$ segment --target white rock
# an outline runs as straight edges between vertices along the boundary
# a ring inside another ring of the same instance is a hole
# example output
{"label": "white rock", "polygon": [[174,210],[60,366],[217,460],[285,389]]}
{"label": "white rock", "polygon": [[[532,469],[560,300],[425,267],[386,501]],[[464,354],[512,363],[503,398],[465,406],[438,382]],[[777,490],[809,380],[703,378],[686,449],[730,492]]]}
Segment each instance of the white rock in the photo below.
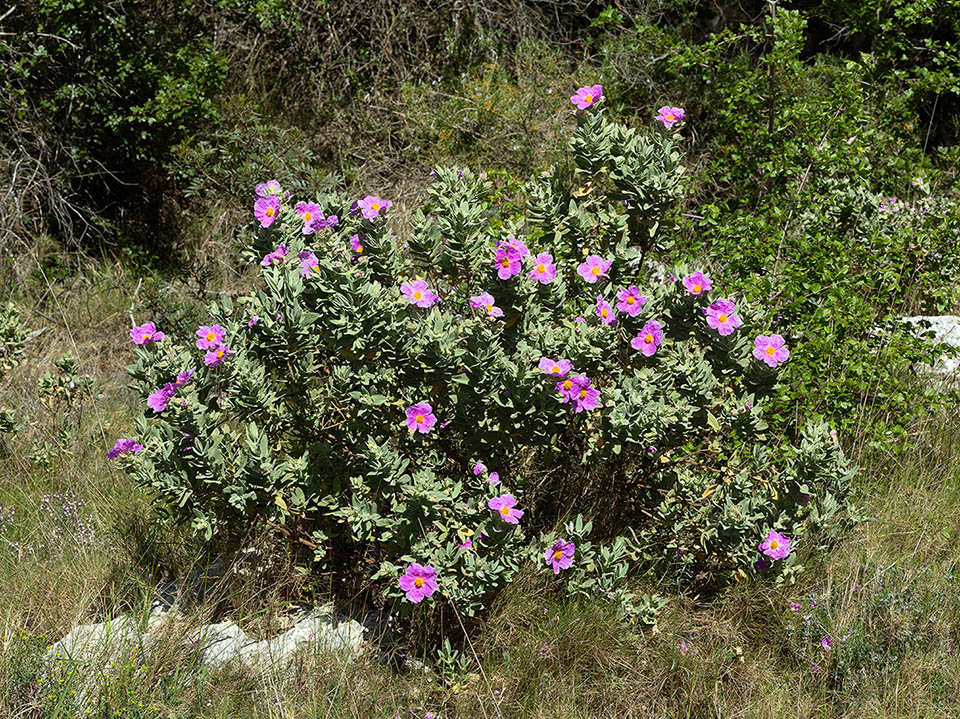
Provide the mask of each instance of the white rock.
{"label": "white rock", "polygon": [[[927,334],[933,334],[927,340],[935,344],[946,344],[960,349],[960,316],[944,315],[942,316],[917,316],[901,318],[901,321],[912,326],[914,332],[919,336]],[[960,382],[960,357],[942,357],[928,372],[933,375],[946,381]]]}
{"label": "white rock", "polygon": [[46,655],[47,659],[64,659],[78,662],[95,660],[106,665],[111,664],[122,658],[128,658],[133,651],[137,657],[141,654],[142,647],[141,636],[136,619],[131,615],[122,615],[104,622],[78,626],[48,649]]}

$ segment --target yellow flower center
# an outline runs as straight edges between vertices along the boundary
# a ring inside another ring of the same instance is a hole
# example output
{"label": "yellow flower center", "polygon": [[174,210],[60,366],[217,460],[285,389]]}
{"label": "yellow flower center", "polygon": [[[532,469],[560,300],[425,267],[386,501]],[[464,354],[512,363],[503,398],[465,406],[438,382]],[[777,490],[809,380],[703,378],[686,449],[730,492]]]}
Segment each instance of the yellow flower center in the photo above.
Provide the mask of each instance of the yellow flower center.
{"label": "yellow flower center", "polygon": [[674,121],[675,117],[673,113],[669,113],[671,114],[666,115],[666,119],[671,122]]}
{"label": "yellow flower center", "polygon": [[553,558],[556,559],[561,559],[562,557],[562,552],[561,550],[557,550],[553,552]]}
{"label": "yellow flower center", "polygon": [[208,332],[205,338],[209,341],[215,341],[215,334],[212,332]]}
{"label": "yellow flower center", "polygon": [[363,252],[364,248],[362,246],[358,245],[355,251],[359,254]]}
{"label": "yellow flower center", "polygon": [[488,313],[492,313],[493,305],[489,304],[484,305],[484,306]]}
{"label": "yellow flower center", "polygon": [[216,353],[216,357],[219,359],[220,359],[224,356],[224,352],[221,350],[220,350]]}
{"label": "yellow flower center", "polygon": [[726,323],[728,319],[728,317],[725,313],[721,313],[718,317],[718,321],[721,323]]}
{"label": "yellow flower center", "polygon": [[601,268],[596,266],[595,266],[591,268],[591,272],[594,276],[598,276],[601,272]]}
{"label": "yellow flower center", "polygon": [[572,387],[572,381],[570,380],[566,380],[563,384],[564,389],[569,391]]}
{"label": "yellow flower center", "polygon": [[696,294],[700,294],[702,290],[702,285],[698,284],[695,284],[693,288],[693,293]]}
{"label": "yellow flower center", "polygon": [[653,335],[649,333],[648,333],[644,335],[644,341],[649,344],[653,342],[654,340]]}
{"label": "yellow flower center", "polygon": [[635,303],[635,298],[633,295],[629,295],[626,300],[627,304],[631,305]]}
{"label": "yellow flower center", "polygon": [[416,415],[415,420],[415,422],[419,424],[424,422],[424,416],[422,415]]}
{"label": "yellow flower center", "polygon": [[376,203],[372,203],[370,206],[372,210],[378,211],[380,207],[380,204],[375,202]]}
{"label": "yellow flower center", "polygon": [[421,577],[416,577],[414,583],[414,585],[418,588],[422,587],[424,583],[424,579]]}
{"label": "yellow flower center", "polygon": [[539,264],[537,267],[537,271],[542,274],[546,272],[546,268],[544,264]]}
{"label": "yellow flower center", "polygon": [[506,506],[504,506],[500,509],[500,513],[504,516],[508,516],[510,513],[510,508]]}
{"label": "yellow flower center", "polygon": [[422,292],[416,290],[413,294],[414,300],[418,300],[422,299]]}
{"label": "yellow flower center", "polygon": [[318,265],[314,265],[310,268],[313,270],[319,275],[321,271]]}
{"label": "yellow flower center", "polygon": [[310,222],[309,221],[313,219],[312,218],[312,213],[310,212],[305,212],[303,216],[304,221]]}
{"label": "yellow flower center", "polygon": [[601,315],[604,319],[605,318],[608,316],[608,310],[605,308],[604,307],[601,311]]}
{"label": "yellow flower center", "polygon": [[551,369],[551,373],[555,374],[559,374],[561,370],[558,364],[554,364]]}
{"label": "yellow flower center", "polygon": [[778,548],[779,544],[777,540],[771,540],[769,544],[770,548],[774,550]]}
{"label": "yellow flower center", "polygon": [[505,267],[509,266],[510,262],[509,263],[509,258],[505,257],[501,262],[501,266]]}
{"label": "yellow flower center", "polygon": [[774,355],[776,350],[775,349],[772,345],[769,345],[765,350],[765,354],[772,356]]}
{"label": "yellow flower center", "polygon": [[274,214],[274,210],[272,207],[268,207],[267,209],[266,207],[265,213],[268,217],[272,217]]}
{"label": "yellow flower center", "polygon": [[148,333],[144,333],[142,338],[144,341],[149,340],[152,336],[152,335]]}
{"label": "yellow flower center", "polygon": [[592,94],[588,94],[584,96],[584,101],[587,103],[592,103],[593,101],[593,96]]}
{"label": "yellow flower center", "polygon": [[587,394],[587,390],[586,389],[582,389],[579,394],[580,398],[583,399],[585,398]]}

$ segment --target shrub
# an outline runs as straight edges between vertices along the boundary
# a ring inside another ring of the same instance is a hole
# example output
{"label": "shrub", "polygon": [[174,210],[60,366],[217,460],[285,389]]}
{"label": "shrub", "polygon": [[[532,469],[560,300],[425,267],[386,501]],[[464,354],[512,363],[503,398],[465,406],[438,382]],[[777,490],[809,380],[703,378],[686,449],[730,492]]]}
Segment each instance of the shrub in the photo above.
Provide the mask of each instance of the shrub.
{"label": "shrub", "polygon": [[[686,588],[716,584],[766,567],[757,548],[771,529],[787,533],[797,546],[815,550],[845,525],[851,469],[825,426],[810,427],[797,447],[774,447],[763,419],[763,400],[777,382],[778,370],[754,358],[757,310],[722,299],[708,278],[683,266],[660,279],[644,256],[665,235],[660,218],[682,193],[680,156],[672,133],[622,127],[595,107],[579,115],[570,145],[573,165],[530,180],[527,223],[497,213],[485,175],[440,168],[406,239],[392,229],[390,203],[370,195],[354,203],[329,192],[296,206],[274,182],[259,185],[255,213],[261,222],[247,255],[262,264],[261,280],[249,295],[215,302],[196,338],[143,339],[144,328],[135,328],[136,358],[128,370],[151,407],[135,421],[143,451],[126,453],[121,461],[137,482],[155,492],[163,512],[208,537],[231,538],[254,524],[270,524],[314,549],[316,561],[340,582],[375,583],[387,599],[443,600],[473,615],[529,561],[568,580],[568,591],[620,598],[624,611],[645,614],[657,603],[629,596],[627,579],[639,569],[654,568]],[[775,566],[787,579],[798,567],[794,552]],[[523,229],[533,249],[517,238]]]}

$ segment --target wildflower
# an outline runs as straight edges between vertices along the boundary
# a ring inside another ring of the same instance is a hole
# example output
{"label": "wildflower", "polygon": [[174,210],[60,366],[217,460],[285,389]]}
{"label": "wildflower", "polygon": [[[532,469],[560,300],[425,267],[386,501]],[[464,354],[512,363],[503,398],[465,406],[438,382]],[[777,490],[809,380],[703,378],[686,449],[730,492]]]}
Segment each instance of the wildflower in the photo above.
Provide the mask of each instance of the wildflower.
{"label": "wildflower", "polygon": [[176,390],[175,385],[168,383],[166,385],[153,391],[148,397],[147,402],[148,407],[158,413],[162,413],[166,408],[170,400],[173,396]]}
{"label": "wildflower", "polygon": [[760,559],[756,560],[755,565],[757,572],[762,572],[769,568],[770,562],[765,559]]}
{"label": "wildflower", "polygon": [[401,292],[408,297],[410,303],[422,308],[429,308],[439,300],[439,296],[435,294],[429,289],[425,280],[418,279],[411,282],[406,282],[401,285]]}
{"label": "wildflower", "polygon": [[306,235],[313,234],[316,230],[313,224],[314,219],[323,219],[323,214],[319,205],[315,203],[308,203],[300,201],[295,205],[295,212],[300,216],[303,221],[302,234]]}
{"label": "wildflower", "polygon": [[182,387],[188,384],[194,373],[194,370],[190,369],[179,373],[178,374],[174,384],[177,388]]}
{"label": "wildflower", "polygon": [[680,640],[680,646],[681,654],[685,655],[690,654],[698,654],[699,650],[692,649],[687,646],[684,640]]}
{"label": "wildflower", "polygon": [[437,421],[437,417],[433,414],[431,404],[424,402],[420,402],[409,407],[406,411],[406,424],[410,432],[428,433]]}
{"label": "wildflower", "polygon": [[541,357],[538,365],[540,370],[545,374],[563,378],[572,368],[572,364],[569,360],[563,359],[553,360],[546,357]]}
{"label": "wildflower", "polygon": [[742,321],[736,311],[735,303],[726,299],[720,299],[704,310],[707,324],[711,329],[716,329],[721,336],[727,336],[733,333],[737,327],[742,326]]}
{"label": "wildflower", "polygon": [[375,196],[368,195],[357,202],[357,207],[365,219],[373,221],[379,216],[380,212],[384,211],[392,206],[392,202],[388,200],[384,200]]}
{"label": "wildflower", "polygon": [[299,272],[305,276],[309,276],[312,270],[319,274],[318,263],[317,257],[311,251],[303,251],[298,254],[298,258],[301,262]]}
{"label": "wildflower", "polygon": [[618,301],[617,310],[633,317],[640,313],[647,300],[645,296],[640,295],[639,287],[635,286],[629,286],[629,287],[619,290],[617,294]]}
{"label": "wildflower", "polygon": [[829,651],[834,647],[834,643],[828,635],[824,635],[820,641],[821,646],[824,650]]}
{"label": "wildflower", "polygon": [[485,471],[486,471],[486,467],[481,461],[477,461],[473,468],[473,472],[474,476],[477,476]]}
{"label": "wildflower", "polygon": [[153,322],[147,322],[139,326],[134,326],[130,331],[130,336],[133,343],[139,345],[144,345],[151,341],[159,341],[165,337],[164,332],[158,332]]}
{"label": "wildflower", "polygon": [[472,548],[472,540],[468,539],[465,542],[458,546],[459,551],[460,550],[466,550]]}
{"label": "wildflower", "polygon": [[584,110],[600,102],[603,98],[603,94],[602,85],[597,84],[592,86],[585,86],[578,89],[574,95],[570,97],[570,101],[580,110]]}
{"label": "wildflower", "polygon": [[502,242],[498,247],[496,253],[495,262],[499,279],[506,280],[518,274],[522,270],[520,251]]}
{"label": "wildflower", "polygon": [[523,241],[516,238],[512,235],[508,235],[506,241],[501,244],[513,249],[518,253],[520,258],[523,259],[531,254],[529,250]]}
{"label": "wildflower", "polygon": [[560,402],[565,403],[572,401],[578,396],[581,389],[590,385],[590,381],[588,377],[582,375],[578,375],[566,379],[556,384],[555,389],[560,393],[561,397]]}
{"label": "wildflower", "polygon": [[605,277],[612,264],[612,260],[608,260],[596,255],[591,255],[586,258],[585,262],[578,265],[577,272],[587,283],[594,284],[601,277]]}
{"label": "wildflower", "polygon": [[526,275],[532,280],[545,285],[551,283],[556,276],[557,270],[556,265],[554,264],[552,255],[548,253],[540,253],[533,259],[533,269]]}
{"label": "wildflower", "polygon": [[682,108],[676,107],[672,107],[665,105],[659,109],[659,113],[655,119],[663,124],[666,129],[670,129],[675,124],[681,121],[685,118],[685,112]]}
{"label": "wildflower", "polygon": [[548,566],[552,566],[553,574],[559,574],[560,570],[568,569],[572,564],[576,546],[573,542],[559,539],[545,552],[545,560]]}
{"label": "wildflower", "polygon": [[248,327],[253,327],[259,320],[260,319],[258,315],[253,315],[249,321],[248,322]]}
{"label": "wildflower", "polygon": [[132,439],[121,438],[117,440],[113,448],[107,452],[107,456],[108,460],[114,460],[121,454],[128,452],[132,452],[136,453],[143,450],[143,445],[137,443]]}
{"label": "wildflower", "polygon": [[279,197],[282,191],[280,184],[275,178],[266,182],[258,184],[254,190],[258,198],[267,198],[273,196]]}
{"label": "wildflower", "polygon": [[495,318],[502,317],[504,313],[502,309],[495,306],[493,297],[488,293],[483,293],[477,296],[470,297],[470,306],[477,309],[482,308],[486,311],[487,315]]}
{"label": "wildflower", "polygon": [[278,197],[272,195],[265,198],[260,198],[255,201],[254,206],[254,214],[256,218],[260,223],[261,227],[266,228],[272,225],[280,211],[281,204]]}
{"label": "wildflower", "polygon": [[519,523],[519,519],[524,515],[523,511],[515,508],[516,500],[511,494],[505,494],[500,496],[492,498],[488,501],[488,506],[491,510],[495,511],[504,522],[515,525]]}
{"label": "wildflower", "polygon": [[282,262],[287,256],[289,251],[286,245],[281,243],[274,251],[264,256],[260,264],[265,267]]}
{"label": "wildflower", "polygon": [[219,365],[225,360],[228,355],[235,354],[235,352],[224,345],[221,345],[205,353],[204,358],[204,362],[206,366],[211,367]]}
{"label": "wildflower", "polygon": [[596,388],[591,386],[589,378],[583,377],[584,382],[579,387],[575,393],[572,393],[570,398],[574,404],[574,411],[578,413],[595,409],[598,405],[600,395],[600,391]]}
{"label": "wildflower", "polygon": [[305,232],[304,234],[310,234],[327,228],[336,226],[340,219],[335,215],[324,216],[321,212],[314,217],[310,223],[310,233]]}
{"label": "wildflower", "polygon": [[764,541],[759,545],[759,549],[767,556],[774,560],[786,558],[790,553],[790,538],[771,529]]}
{"label": "wildflower", "polygon": [[616,315],[612,306],[599,294],[597,297],[597,304],[595,310],[596,315],[600,318],[603,323],[608,325],[612,325],[616,323]]}
{"label": "wildflower", "polygon": [[632,349],[640,350],[643,355],[648,357],[655,354],[663,339],[662,326],[657,320],[652,320],[647,322],[636,336],[631,342]]}
{"label": "wildflower", "polygon": [[689,293],[696,296],[700,295],[705,292],[710,290],[712,286],[712,282],[709,277],[698,271],[688,276],[683,278],[682,283]]}
{"label": "wildflower", "polygon": [[768,336],[760,335],[756,337],[754,343],[753,356],[773,368],[786,361],[789,357],[789,351],[786,345],[783,337],[777,334]]}
{"label": "wildflower", "polygon": [[420,603],[423,599],[431,596],[438,588],[435,569],[429,565],[423,566],[413,561],[406,569],[405,573],[398,578],[400,588],[404,591],[408,600],[414,603]]}
{"label": "wildflower", "polygon": [[489,476],[488,481],[487,479],[489,485],[494,486],[500,483],[500,478],[498,472],[492,472]]}
{"label": "wildflower", "polygon": [[350,246],[352,251],[358,255],[362,254],[364,251],[364,247],[361,242],[358,234],[354,234],[350,239]]}
{"label": "wildflower", "polygon": [[197,340],[195,345],[199,349],[209,349],[217,347],[223,344],[225,340],[225,330],[221,325],[217,324],[210,326],[201,326],[196,331]]}
{"label": "wildflower", "polygon": [[796,612],[800,611],[803,607],[802,608],[802,604],[795,602],[791,602],[790,607],[791,611]]}

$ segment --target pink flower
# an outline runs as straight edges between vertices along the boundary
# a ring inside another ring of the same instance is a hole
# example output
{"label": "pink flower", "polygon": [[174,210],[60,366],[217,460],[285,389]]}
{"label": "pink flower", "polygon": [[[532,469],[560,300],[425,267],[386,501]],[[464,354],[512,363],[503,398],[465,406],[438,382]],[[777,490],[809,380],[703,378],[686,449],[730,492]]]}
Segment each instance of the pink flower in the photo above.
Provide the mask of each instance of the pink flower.
{"label": "pink flower", "polygon": [[652,320],[645,324],[631,342],[632,349],[640,350],[643,355],[648,357],[654,355],[663,340],[662,326],[658,321]]}
{"label": "pink flower", "polygon": [[189,383],[194,373],[194,370],[190,369],[179,373],[178,374],[174,384],[176,388],[182,387]]}
{"label": "pink flower", "polygon": [[570,377],[558,382],[555,386],[555,390],[561,394],[560,402],[565,403],[573,401],[578,397],[581,389],[590,385],[590,381],[588,377],[581,375]]}
{"label": "pink flower", "polygon": [[319,274],[317,257],[311,251],[303,251],[298,254],[298,258],[301,262],[299,271],[302,275],[307,276],[311,275],[311,271],[315,271]]}
{"label": "pink flower", "polygon": [[434,293],[429,289],[425,280],[418,279],[411,282],[406,282],[401,285],[401,292],[408,297],[410,303],[422,308],[429,308],[439,300],[439,296]]}
{"label": "pink flower", "polygon": [[112,449],[107,452],[107,456],[108,460],[114,460],[121,454],[128,452],[136,453],[143,450],[143,445],[137,443],[131,439],[118,439]]}
{"label": "pink flower", "polygon": [[588,284],[595,284],[600,277],[605,277],[612,264],[612,260],[608,260],[596,255],[591,255],[587,257],[585,262],[578,265],[577,272]]}
{"label": "pink flower", "polygon": [[469,539],[457,547],[460,550],[466,550],[472,548],[472,540]]}
{"label": "pink flower", "polygon": [[519,250],[504,243],[500,243],[496,252],[495,262],[500,279],[505,280],[519,274],[522,268],[521,257]]}
{"label": "pink flower", "polygon": [[684,640],[680,640],[680,646],[681,654],[685,655],[690,654],[698,654],[699,650],[694,649],[687,646]]}
{"label": "pink flower", "polygon": [[505,494],[498,497],[491,498],[488,502],[488,506],[491,510],[495,511],[504,522],[515,525],[519,523],[519,519],[524,515],[523,511],[515,508],[516,500],[511,494]]}
{"label": "pink flower", "polygon": [[676,107],[672,107],[665,105],[659,109],[659,113],[655,119],[663,124],[665,128],[670,129],[675,124],[681,121],[685,118],[685,112],[682,108]]}
{"label": "pink flower", "polygon": [[261,227],[266,228],[273,224],[279,213],[281,205],[280,199],[273,194],[267,197],[257,199],[254,204],[254,211],[255,217],[260,223]]}
{"label": "pink flower", "polygon": [[595,409],[598,405],[600,395],[600,391],[596,388],[591,386],[589,378],[583,377],[584,382],[580,384],[576,391],[571,393],[570,398],[574,405],[574,412],[578,413]]}
{"label": "pink flower", "polygon": [[541,357],[539,361],[539,369],[545,374],[558,377],[564,377],[572,368],[572,364],[569,360],[563,359],[553,360],[546,357]]}
{"label": "pink flower", "polygon": [[171,383],[167,383],[162,387],[155,390],[148,396],[147,403],[148,407],[158,413],[162,413],[166,408],[170,400],[175,393],[176,387]]}
{"label": "pink flower", "polygon": [[521,259],[531,255],[529,250],[523,241],[516,238],[512,235],[508,235],[507,240],[503,243],[506,247],[514,249],[518,254]]}
{"label": "pink flower", "polygon": [[319,205],[315,203],[298,202],[295,208],[295,212],[300,216],[303,221],[302,234],[307,235],[312,234],[317,230],[313,225],[314,219],[323,219],[323,214]]}
{"label": "pink flower", "polygon": [[133,343],[139,345],[144,345],[151,341],[158,341],[164,338],[166,334],[157,331],[153,322],[147,322],[141,325],[133,327],[130,331],[130,336]]}
{"label": "pink flower", "polygon": [[499,472],[491,472],[488,479],[488,484],[493,486],[500,483]]}
{"label": "pink flower", "polygon": [[712,286],[712,281],[703,273],[698,271],[688,276],[683,278],[682,282],[684,286],[690,294],[698,296],[705,292],[710,290]]}
{"label": "pink flower", "polygon": [[486,471],[486,467],[481,461],[477,461],[473,468],[473,473],[475,477]]}
{"label": "pink flower", "polygon": [[223,344],[225,340],[225,330],[221,325],[217,324],[210,326],[201,326],[196,331],[197,340],[195,344],[198,349],[209,349],[217,347]]}
{"label": "pink flower", "polygon": [[257,197],[262,198],[267,198],[271,196],[279,196],[282,192],[281,186],[275,178],[266,182],[256,185],[255,190]]}
{"label": "pink flower", "polygon": [[420,603],[423,599],[431,596],[438,588],[435,569],[429,565],[423,566],[415,562],[408,565],[404,574],[400,576],[398,581],[401,589],[405,592],[407,599],[414,603]]}
{"label": "pink flower", "polygon": [[761,335],[755,338],[753,352],[753,356],[759,360],[765,362],[769,367],[774,368],[788,359],[790,354],[783,337],[777,334],[767,336]]}
{"label": "pink flower", "polygon": [[265,267],[282,262],[287,256],[289,251],[286,245],[281,243],[274,251],[265,255],[260,264]]}
{"label": "pink flower", "polygon": [[573,557],[575,552],[575,543],[559,539],[545,552],[545,560],[548,566],[552,566],[554,574],[559,574],[560,570],[568,569],[572,564]]}
{"label": "pink flower", "polygon": [[352,251],[358,255],[362,254],[364,251],[364,247],[361,242],[358,234],[354,234],[350,239],[350,246]]}
{"label": "pink flower", "polygon": [[711,329],[716,329],[721,336],[727,336],[733,333],[735,329],[742,326],[742,322],[736,311],[735,303],[726,299],[720,299],[704,310],[706,317],[706,322]]}
{"label": "pink flower", "polygon": [[309,232],[304,231],[304,234],[310,234],[327,228],[336,226],[340,219],[335,215],[330,215],[325,217],[322,213],[318,213],[311,221],[309,224]]}
{"label": "pink flower", "polygon": [[624,289],[619,290],[617,294],[618,301],[617,310],[633,317],[640,313],[647,301],[646,297],[641,295],[638,286],[631,286]]}
{"label": "pink flower", "polygon": [[420,402],[409,407],[406,411],[406,424],[409,431],[412,432],[429,433],[437,420],[436,416],[433,414],[431,404],[424,402]]}
{"label": "pink flower", "polygon": [[204,364],[209,367],[217,366],[223,362],[229,354],[230,355],[235,354],[235,352],[224,345],[221,345],[205,353],[204,358]]}
{"label": "pink flower", "polygon": [[599,294],[597,297],[597,304],[595,310],[596,315],[599,317],[604,324],[611,325],[615,324],[617,320],[615,312],[612,306],[602,298]]}
{"label": "pink flower", "polygon": [[378,197],[368,195],[358,201],[357,205],[364,218],[371,221],[376,219],[380,213],[392,206],[392,202],[388,200],[384,200]]}
{"label": "pink flower", "polygon": [[795,612],[799,611],[803,608],[802,604],[795,602],[791,602],[790,607],[791,611]]}
{"label": "pink flower", "polygon": [[248,327],[253,327],[259,320],[260,319],[258,315],[253,315],[249,321],[248,322]]}
{"label": "pink flower", "polygon": [[774,560],[786,558],[790,553],[790,538],[771,529],[765,540],[758,546],[762,553]]}
{"label": "pink flower", "polygon": [[602,86],[598,84],[591,86],[586,86],[579,88],[575,94],[570,97],[570,101],[580,110],[584,110],[600,102],[603,98],[603,93]]}
{"label": "pink flower", "polygon": [[824,650],[829,651],[834,647],[834,643],[828,635],[824,635],[820,641],[821,646]]}
{"label": "pink flower", "polygon": [[533,259],[533,269],[526,275],[532,280],[545,285],[551,283],[556,276],[557,268],[553,261],[552,255],[547,253],[540,253]]}
{"label": "pink flower", "polygon": [[494,305],[494,298],[488,293],[482,293],[481,295],[475,296],[470,298],[470,307],[477,309],[483,308],[489,317],[502,317],[504,314],[503,310]]}

